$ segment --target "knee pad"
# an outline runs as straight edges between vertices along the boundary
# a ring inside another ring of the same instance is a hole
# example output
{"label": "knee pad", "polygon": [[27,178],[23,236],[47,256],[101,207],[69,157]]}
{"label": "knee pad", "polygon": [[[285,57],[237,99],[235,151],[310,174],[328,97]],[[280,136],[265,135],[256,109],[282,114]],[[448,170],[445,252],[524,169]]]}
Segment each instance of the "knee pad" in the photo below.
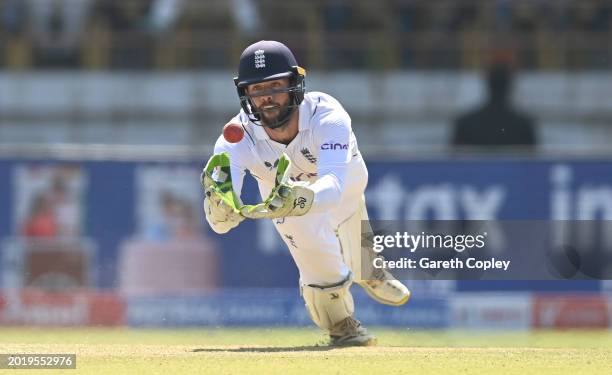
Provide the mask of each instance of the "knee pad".
{"label": "knee pad", "polygon": [[329,330],[337,323],[348,317],[352,316],[354,312],[354,302],[349,289],[352,283],[352,278],[350,272],[347,277],[339,283],[330,286],[308,285],[301,285],[301,291],[309,314],[314,323],[319,327],[325,330]]}

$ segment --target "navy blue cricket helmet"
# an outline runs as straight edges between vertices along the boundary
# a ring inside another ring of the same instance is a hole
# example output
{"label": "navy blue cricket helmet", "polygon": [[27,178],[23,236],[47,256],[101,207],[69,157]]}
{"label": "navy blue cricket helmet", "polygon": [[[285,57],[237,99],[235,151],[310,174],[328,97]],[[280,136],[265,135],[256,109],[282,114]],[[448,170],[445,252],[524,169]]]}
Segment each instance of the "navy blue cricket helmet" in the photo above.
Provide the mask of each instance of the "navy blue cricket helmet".
{"label": "navy blue cricket helmet", "polygon": [[275,92],[287,92],[290,98],[289,104],[283,113],[281,113],[275,123],[264,125],[273,128],[277,128],[287,123],[295,109],[300,105],[304,98],[305,88],[305,70],[297,64],[295,57],[288,47],[278,41],[259,41],[247,47],[243,52],[240,58],[238,74],[234,79],[241,106],[252,122],[258,125],[263,125],[261,121],[261,115],[253,104],[246,92],[246,87],[252,84],[284,78],[289,78],[289,87]]}

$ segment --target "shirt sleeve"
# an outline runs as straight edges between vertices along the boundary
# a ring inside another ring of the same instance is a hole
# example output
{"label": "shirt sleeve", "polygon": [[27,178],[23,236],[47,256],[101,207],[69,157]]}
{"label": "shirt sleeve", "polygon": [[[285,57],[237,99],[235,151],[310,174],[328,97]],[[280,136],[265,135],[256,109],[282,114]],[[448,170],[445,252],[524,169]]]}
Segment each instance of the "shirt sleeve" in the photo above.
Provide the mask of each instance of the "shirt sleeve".
{"label": "shirt sleeve", "polygon": [[351,147],[351,136],[352,132],[350,122],[350,117],[343,111],[337,111],[333,117],[329,115],[324,118],[322,123],[318,126],[314,135],[316,144],[319,148],[317,167],[318,180],[309,187],[315,192],[315,196],[311,212],[322,212],[333,208],[339,204],[344,184],[346,173],[351,157],[350,151]]}

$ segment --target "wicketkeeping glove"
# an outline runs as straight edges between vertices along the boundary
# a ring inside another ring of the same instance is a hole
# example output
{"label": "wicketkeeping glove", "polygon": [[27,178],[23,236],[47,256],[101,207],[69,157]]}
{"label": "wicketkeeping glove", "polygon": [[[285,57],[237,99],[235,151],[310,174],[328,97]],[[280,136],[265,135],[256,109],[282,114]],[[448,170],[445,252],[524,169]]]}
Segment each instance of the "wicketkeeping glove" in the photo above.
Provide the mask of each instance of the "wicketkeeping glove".
{"label": "wicketkeeping glove", "polygon": [[212,157],[207,164],[200,178],[205,195],[203,205],[207,219],[215,231],[224,233],[237,226],[244,218],[236,207],[241,205],[240,201],[233,191],[229,166],[229,157],[225,154],[219,154]]}
{"label": "wicketkeeping glove", "polygon": [[263,204],[252,207],[246,206],[241,208],[241,212],[243,216],[251,218],[276,218],[290,216],[301,216],[307,213],[311,208],[314,198],[314,192],[302,182],[287,182],[277,186],[273,191],[267,200]]}
{"label": "wicketkeeping glove", "polygon": [[230,164],[229,155],[224,152],[215,155],[209,160],[201,176],[201,182],[206,194],[204,209],[208,217],[214,222],[234,221],[236,226],[244,218],[258,219],[263,218],[276,218],[288,216],[300,216],[306,214],[312,206],[314,198],[314,191],[307,187],[307,183],[301,182],[294,182],[290,180],[288,170],[292,162],[285,153],[281,155],[277,166],[275,186],[271,193],[264,202],[254,205],[244,205],[233,191],[230,172]]}
{"label": "wicketkeeping glove", "polygon": [[206,191],[203,205],[206,216],[211,224],[215,226],[215,227],[222,226],[225,232],[237,226],[244,218],[240,213],[235,211],[232,207],[227,204],[212,190]]}

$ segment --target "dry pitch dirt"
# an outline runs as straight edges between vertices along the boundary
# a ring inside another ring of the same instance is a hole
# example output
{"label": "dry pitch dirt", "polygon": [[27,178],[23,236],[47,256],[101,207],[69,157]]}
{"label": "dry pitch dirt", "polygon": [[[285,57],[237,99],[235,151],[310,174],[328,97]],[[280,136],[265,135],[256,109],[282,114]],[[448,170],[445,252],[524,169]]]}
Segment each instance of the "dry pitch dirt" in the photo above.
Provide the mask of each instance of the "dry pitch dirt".
{"label": "dry pitch dirt", "polygon": [[493,332],[462,332],[373,329],[379,337],[379,347],[334,349],[323,346],[324,338],[316,329],[245,329],[179,330],[77,329],[5,329],[0,329],[0,352],[8,353],[77,353],[77,370],[39,370],[46,374],[57,373],[80,374],[309,374],[473,374],[605,374],[612,373],[612,335],[610,331],[521,332],[515,333]]}

